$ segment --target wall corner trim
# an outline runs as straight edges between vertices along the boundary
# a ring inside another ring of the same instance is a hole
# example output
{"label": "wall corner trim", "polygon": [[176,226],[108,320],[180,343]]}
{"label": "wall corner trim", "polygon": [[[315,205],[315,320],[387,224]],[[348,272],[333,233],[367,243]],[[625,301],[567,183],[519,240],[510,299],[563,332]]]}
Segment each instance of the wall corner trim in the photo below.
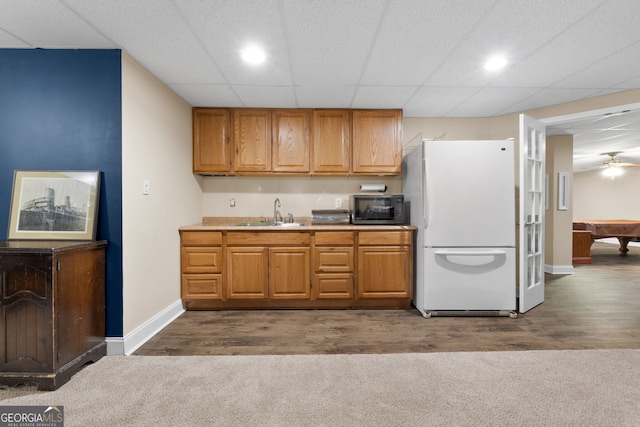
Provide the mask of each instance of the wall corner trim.
{"label": "wall corner trim", "polygon": [[181,298],[175,302],[124,337],[123,341],[122,352],[119,354],[130,355],[174,320],[185,312]]}
{"label": "wall corner trim", "polygon": [[573,265],[553,265],[545,264],[544,269],[545,273],[547,273],[557,275],[563,275],[574,274],[574,269]]}

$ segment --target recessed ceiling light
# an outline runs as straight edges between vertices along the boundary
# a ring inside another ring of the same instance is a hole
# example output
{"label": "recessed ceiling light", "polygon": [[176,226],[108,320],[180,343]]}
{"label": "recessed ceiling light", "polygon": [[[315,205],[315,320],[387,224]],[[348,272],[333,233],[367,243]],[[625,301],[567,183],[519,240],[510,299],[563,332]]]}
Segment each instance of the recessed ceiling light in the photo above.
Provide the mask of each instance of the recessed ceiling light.
{"label": "recessed ceiling light", "polygon": [[260,64],[266,61],[267,55],[264,50],[256,46],[249,46],[241,51],[241,56],[244,61],[250,64]]}
{"label": "recessed ceiling light", "polygon": [[507,60],[504,57],[500,56],[494,56],[487,61],[484,66],[485,70],[492,71],[497,70],[502,68],[507,64]]}

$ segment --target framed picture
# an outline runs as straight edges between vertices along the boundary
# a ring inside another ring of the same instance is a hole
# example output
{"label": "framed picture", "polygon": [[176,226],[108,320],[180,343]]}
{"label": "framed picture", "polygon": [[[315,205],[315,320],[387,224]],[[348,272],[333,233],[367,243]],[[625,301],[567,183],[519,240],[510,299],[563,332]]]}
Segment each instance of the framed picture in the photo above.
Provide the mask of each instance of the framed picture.
{"label": "framed picture", "polygon": [[100,171],[15,171],[7,237],[8,240],[95,240],[100,186]]}

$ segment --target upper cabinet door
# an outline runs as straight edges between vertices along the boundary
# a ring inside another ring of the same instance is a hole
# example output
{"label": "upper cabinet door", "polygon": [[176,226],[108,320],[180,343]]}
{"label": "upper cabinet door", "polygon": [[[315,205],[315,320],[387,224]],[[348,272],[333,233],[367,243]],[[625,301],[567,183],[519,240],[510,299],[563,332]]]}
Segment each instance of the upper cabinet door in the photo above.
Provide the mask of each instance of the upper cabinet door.
{"label": "upper cabinet door", "polygon": [[353,112],[353,174],[382,174],[397,175],[401,174],[402,152],[402,110],[372,110],[362,111],[358,110]]}
{"label": "upper cabinet door", "polygon": [[228,173],[231,167],[230,134],[230,113],[228,109],[220,109],[202,108],[193,110],[193,173],[198,174],[205,174]]}
{"label": "upper cabinet door", "polygon": [[272,142],[273,157],[272,170],[275,172],[290,172],[309,173],[309,150],[310,128],[310,110],[298,110],[273,110],[272,115],[273,128],[272,133]]}
{"label": "upper cabinet door", "polygon": [[271,171],[271,109],[233,109],[233,117],[234,165],[235,172],[266,172]]}
{"label": "upper cabinet door", "polygon": [[312,150],[312,173],[345,175],[350,172],[351,131],[351,112],[348,110],[315,110],[313,114],[312,129],[313,127]]}

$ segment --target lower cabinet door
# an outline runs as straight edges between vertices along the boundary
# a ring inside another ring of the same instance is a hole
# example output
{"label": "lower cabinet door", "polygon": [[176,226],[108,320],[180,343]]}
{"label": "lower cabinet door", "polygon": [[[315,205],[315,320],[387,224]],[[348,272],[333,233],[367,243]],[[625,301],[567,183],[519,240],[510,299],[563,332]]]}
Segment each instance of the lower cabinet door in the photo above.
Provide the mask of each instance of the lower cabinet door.
{"label": "lower cabinet door", "polygon": [[284,248],[270,248],[269,253],[269,297],[272,299],[310,299],[310,252],[309,248]]}
{"label": "lower cabinet door", "polygon": [[268,248],[262,247],[228,247],[226,260],[227,272],[227,279],[226,290],[228,299],[266,299],[268,294]]}
{"label": "lower cabinet door", "polygon": [[358,248],[358,298],[402,298],[411,297],[411,269],[412,255],[409,247],[385,247],[367,246]]}

